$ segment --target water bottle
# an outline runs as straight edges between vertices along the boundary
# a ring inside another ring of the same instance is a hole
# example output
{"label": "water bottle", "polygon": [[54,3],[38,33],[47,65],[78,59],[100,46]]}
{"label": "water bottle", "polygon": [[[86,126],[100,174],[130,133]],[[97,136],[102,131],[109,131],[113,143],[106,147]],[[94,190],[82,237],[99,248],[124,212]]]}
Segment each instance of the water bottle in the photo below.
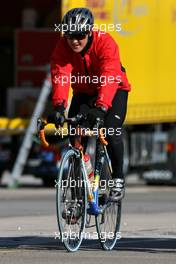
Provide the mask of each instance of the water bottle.
{"label": "water bottle", "polygon": [[88,177],[90,182],[92,182],[94,179],[94,174],[93,169],[90,158],[89,154],[85,153],[84,158],[85,166]]}

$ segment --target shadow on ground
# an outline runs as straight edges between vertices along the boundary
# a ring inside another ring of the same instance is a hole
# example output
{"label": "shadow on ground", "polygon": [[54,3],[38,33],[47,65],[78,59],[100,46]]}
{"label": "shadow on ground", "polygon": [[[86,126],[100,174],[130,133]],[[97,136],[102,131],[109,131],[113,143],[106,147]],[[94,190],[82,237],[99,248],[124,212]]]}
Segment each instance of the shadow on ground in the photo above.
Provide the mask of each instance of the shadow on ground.
{"label": "shadow on ground", "polygon": [[[176,253],[176,238],[151,238],[140,237],[136,238],[124,238],[117,242],[116,246],[115,246],[114,250],[123,251],[145,252],[152,253]],[[0,251],[3,249],[19,249],[40,250],[63,250],[64,246],[59,239],[54,239],[54,237],[27,236],[21,237],[0,237]],[[102,250],[99,241],[95,240],[84,240],[80,248],[81,251],[95,250]]]}

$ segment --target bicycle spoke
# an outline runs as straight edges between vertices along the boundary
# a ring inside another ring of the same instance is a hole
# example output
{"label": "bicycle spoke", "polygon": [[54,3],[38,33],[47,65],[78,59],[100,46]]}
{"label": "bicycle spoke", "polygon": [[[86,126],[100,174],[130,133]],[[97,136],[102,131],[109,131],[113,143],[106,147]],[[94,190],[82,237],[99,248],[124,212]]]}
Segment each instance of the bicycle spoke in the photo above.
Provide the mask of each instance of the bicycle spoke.
{"label": "bicycle spoke", "polygon": [[[117,203],[108,202],[104,208],[103,214],[96,217],[96,224],[97,230],[102,247],[106,250],[111,250],[115,246],[117,239],[117,234],[119,231],[120,226],[121,210],[121,202]],[[107,183],[106,185],[106,192],[105,192],[108,198],[109,193],[109,189]],[[109,179],[111,178],[106,175],[108,180]],[[110,172],[109,170],[109,175],[111,175]],[[107,179],[106,183],[108,181]],[[104,165],[105,166],[106,162]]]}
{"label": "bicycle spoke", "polygon": [[[64,174],[65,174],[67,181],[65,185],[61,185],[61,187],[57,186],[57,208],[58,224],[62,239],[65,246],[69,251],[76,251],[79,247],[82,241],[82,235],[81,235],[84,230],[85,226],[86,214],[86,189],[84,185],[82,187],[80,193],[78,183],[79,177],[75,172],[80,171],[80,176],[83,183],[83,175],[81,171],[80,161],[76,157],[74,150],[69,150],[65,155],[62,160],[59,174],[58,178],[61,183],[64,178]],[[70,183],[73,183],[77,186],[73,187]]]}

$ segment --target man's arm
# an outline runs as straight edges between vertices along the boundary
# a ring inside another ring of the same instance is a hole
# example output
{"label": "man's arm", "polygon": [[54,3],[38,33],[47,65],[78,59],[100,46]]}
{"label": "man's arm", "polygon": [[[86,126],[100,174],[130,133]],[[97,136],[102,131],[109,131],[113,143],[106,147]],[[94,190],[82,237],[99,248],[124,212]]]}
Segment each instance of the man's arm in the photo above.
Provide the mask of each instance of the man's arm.
{"label": "man's arm", "polygon": [[107,109],[111,107],[113,99],[117,90],[117,89],[121,88],[126,87],[127,90],[130,90],[130,84],[129,84],[125,73],[121,65],[118,46],[109,34],[106,34],[106,36],[103,36],[101,40],[100,39],[98,45],[97,49],[97,53],[99,60],[100,73],[100,77],[103,81],[100,87],[99,86],[98,98],[96,102],[96,105],[105,107]]}
{"label": "man's arm", "polygon": [[51,68],[52,88],[52,100],[54,108],[59,105],[63,105],[65,109],[67,106],[68,96],[70,84],[70,74],[72,70],[72,67],[70,59],[69,52],[67,49],[66,41],[62,38],[63,39],[60,39],[55,49],[52,54],[51,59]]}

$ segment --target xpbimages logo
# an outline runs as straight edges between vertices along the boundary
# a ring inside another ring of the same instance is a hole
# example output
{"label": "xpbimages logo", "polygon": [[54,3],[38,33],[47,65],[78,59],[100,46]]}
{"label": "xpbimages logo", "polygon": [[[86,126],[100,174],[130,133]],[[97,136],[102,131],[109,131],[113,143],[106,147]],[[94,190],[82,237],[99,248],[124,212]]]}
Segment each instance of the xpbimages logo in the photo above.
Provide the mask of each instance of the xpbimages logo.
{"label": "xpbimages logo", "polygon": [[[65,190],[67,188],[83,188],[84,186],[88,186],[90,188],[96,189],[97,187],[97,182],[93,180],[93,181],[78,179],[77,180],[69,178],[70,179],[59,180],[55,180],[55,188],[60,188],[61,190]],[[106,180],[100,179],[99,184],[98,183],[100,191],[105,191],[114,187],[115,186],[116,186],[113,179]]]}
{"label": "xpbimages logo", "polygon": [[[61,239],[63,243],[63,240],[68,240],[66,239],[72,240],[79,239],[81,237],[85,239],[89,239],[98,240],[98,233],[94,231],[95,232],[84,232],[80,234],[80,233],[69,230],[68,232],[66,231],[61,233],[55,232],[54,234],[54,238],[57,239]],[[121,238],[121,232],[115,232],[117,233],[111,232],[101,232],[100,238],[102,242],[105,242],[106,240],[113,239],[116,235],[116,238],[120,240]]]}
{"label": "xpbimages logo", "polygon": [[93,26],[88,24],[89,25],[83,25],[85,26],[80,25],[70,24],[54,24],[55,30],[56,31],[65,33],[66,32],[72,32],[74,35],[74,32],[84,32],[93,30],[98,32],[98,36],[104,35],[107,32],[120,32],[122,29],[122,27],[120,23],[116,24],[94,24]]}
{"label": "xpbimages logo", "polygon": [[[60,136],[63,138],[68,135],[73,136],[91,135],[90,134],[93,136],[100,136],[100,130],[96,127],[95,127],[91,129],[87,127],[88,128],[84,128],[80,127],[79,130],[76,128],[70,125],[67,129],[67,127],[63,128],[55,128],[55,136]],[[110,127],[108,128],[102,128],[101,131],[103,138],[106,138],[108,136],[120,136],[122,133],[122,128],[120,127],[116,128]],[[115,118],[121,119],[116,115],[115,114]]]}
{"label": "xpbimages logo", "polygon": [[79,71],[78,74],[76,76],[72,74],[68,75],[55,75],[54,78],[54,82],[55,84],[59,84],[62,86],[69,83],[74,84],[99,84],[102,86],[106,86],[107,84],[111,84],[115,82],[115,83],[119,84],[122,82],[122,78],[121,75],[113,76],[103,76],[105,75],[97,76],[96,75],[90,76],[80,75]]}

